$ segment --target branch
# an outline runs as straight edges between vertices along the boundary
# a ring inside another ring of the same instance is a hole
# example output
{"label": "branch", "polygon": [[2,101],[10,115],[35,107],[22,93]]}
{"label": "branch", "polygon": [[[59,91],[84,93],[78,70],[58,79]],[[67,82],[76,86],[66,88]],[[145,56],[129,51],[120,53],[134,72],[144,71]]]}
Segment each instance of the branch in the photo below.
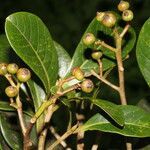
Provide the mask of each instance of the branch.
{"label": "branch", "polygon": [[108,49],[114,52],[116,52],[116,49],[113,47],[107,44],[103,41],[98,40],[98,41],[95,42],[95,45],[98,45],[103,46],[103,47]]}
{"label": "branch", "polygon": [[46,149],[49,150],[53,150],[57,145],[68,137],[72,134],[73,134],[76,129],[78,128],[78,124],[75,125],[65,133],[55,142],[50,146]]}
{"label": "branch", "polygon": [[124,77],[124,70],[122,56],[122,51],[121,47],[122,43],[122,39],[119,35],[117,31],[115,32],[116,46],[117,51],[116,53],[116,57],[118,70],[119,80],[119,92],[118,90],[120,97],[121,103],[122,105],[126,105],[127,103],[125,93]]}
{"label": "branch", "polygon": [[127,24],[120,35],[120,39],[121,37],[122,39],[127,32],[130,26],[131,25]]}
{"label": "branch", "polygon": [[117,91],[119,91],[119,87],[111,83],[107,80],[105,78],[101,77],[93,70],[92,69],[91,74],[106,84]]}

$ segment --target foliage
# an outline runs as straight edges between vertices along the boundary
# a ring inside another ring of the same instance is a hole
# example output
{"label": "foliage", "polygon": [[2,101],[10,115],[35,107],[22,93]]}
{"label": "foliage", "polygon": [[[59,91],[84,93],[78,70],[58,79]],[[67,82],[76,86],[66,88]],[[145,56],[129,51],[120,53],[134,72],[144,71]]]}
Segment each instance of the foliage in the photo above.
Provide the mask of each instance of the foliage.
{"label": "foliage", "polygon": [[[10,63],[18,63],[19,66],[30,68],[32,75],[31,79],[27,83],[23,83],[18,80],[17,75],[9,73],[1,74],[2,88],[0,106],[0,148],[3,149],[6,147],[13,149],[22,149],[27,150],[31,148],[36,149],[53,149],[60,143],[72,134],[76,134],[77,146],[79,145],[79,135],[83,132],[96,130],[101,132],[114,133],[124,136],[129,140],[128,137],[133,137],[137,138],[150,137],[150,124],[149,113],[135,106],[127,105],[124,83],[124,72],[123,63],[128,57],[129,52],[133,49],[136,41],[136,34],[134,28],[127,22],[123,22],[119,13],[108,11],[116,17],[117,22],[110,28],[102,21],[98,21],[95,17],[91,22],[87,28],[75,50],[72,59],[64,48],[51,37],[50,33],[45,25],[39,17],[29,12],[19,12],[11,14],[6,18],[5,27],[5,35],[0,35],[0,62],[7,62],[6,68],[0,67],[0,69],[7,69],[7,64]],[[142,73],[149,86],[150,82],[149,73],[150,48],[148,35],[150,26],[149,20],[147,20],[140,33],[137,44],[137,58]],[[111,102],[108,102],[113,100],[102,100],[99,91],[104,88],[102,83],[104,83],[113,89],[112,93],[116,91],[120,97],[121,106]],[[6,87],[9,84],[17,89],[17,96],[11,97],[7,97],[3,91]],[[112,75],[111,73],[115,66],[118,70],[118,85],[109,81],[108,77]],[[84,74],[84,78],[80,80],[71,72],[75,67],[79,67]],[[91,32],[95,38],[93,43],[85,44],[83,38]],[[92,59],[91,54],[96,51],[100,51],[104,56],[95,60]],[[53,137],[49,137],[49,128],[53,136],[57,139],[53,144]],[[87,82],[86,88],[82,87],[85,80],[91,82]],[[11,122],[13,117],[15,118],[15,122]],[[94,90],[90,83],[94,84]],[[94,132],[91,132],[92,136],[94,138]],[[65,124],[63,119],[68,120]],[[62,137],[57,133],[64,134]],[[104,15],[103,19],[108,19]],[[66,113],[69,112],[69,118]],[[61,123],[62,127],[58,128]],[[16,124],[17,130],[14,129]],[[81,89],[88,89],[83,91]],[[60,110],[65,109],[65,111]],[[99,140],[99,138],[94,141]]]}

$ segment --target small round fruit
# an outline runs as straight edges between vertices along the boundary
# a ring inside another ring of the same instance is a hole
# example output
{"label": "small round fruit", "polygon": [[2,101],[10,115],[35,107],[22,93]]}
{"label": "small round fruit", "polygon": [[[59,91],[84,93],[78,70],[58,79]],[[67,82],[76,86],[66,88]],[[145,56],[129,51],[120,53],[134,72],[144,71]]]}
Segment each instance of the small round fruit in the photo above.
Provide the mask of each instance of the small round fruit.
{"label": "small round fruit", "polygon": [[98,51],[96,51],[92,53],[92,58],[96,60],[100,59],[102,56],[103,55],[102,52]]}
{"label": "small round fruit", "polygon": [[98,22],[99,20],[101,22],[102,21],[105,14],[105,12],[97,12],[96,18]]}
{"label": "small round fruit", "polygon": [[0,75],[5,75],[7,72],[7,64],[3,63],[0,63]]}
{"label": "small round fruit", "polygon": [[129,9],[130,5],[129,2],[121,0],[119,4],[118,5],[118,10],[123,12],[124,11],[128,9]]}
{"label": "small round fruit", "polygon": [[8,72],[12,74],[16,74],[18,70],[18,65],[14,63],[10,63],[12,64],[8,64],[7,69]]}
{"label": "small round fruit", "polygon": [[130,10],[126,10],[125,11],[124,10],[122,14],[122,18],[124,21],[128,21],[127,22],[132,20],[134,16],[132,11]]}
{"label": "small round fruit", "polygon": [[17,96],[18,92],[17,88],[12,86],[8,86],[5,90],[6,95],[9,97],[13,97]]}
{"label": "small round fruit", "polygon": [[20,68],[17,72],[17,77],[20,82],[27,82],[31,77],[31,72],[26,68]]}
{"label": "small round fruit", "polygon": [[93,91],[94,87],[94,85],[92,81],[88,79],[84,80],[81,84],[81,87],[82,91],[87,92],[85,93],[89,93]]}
{"label": "small round fruit", "polygon": [[82,70],[78,67],[75,67],[74,69],[73,67],[72,74],[76,79],[81,81],[82,80],[84,79],[84,74]]}
{"label": "small round fruit", "polygon": [[94,43],[96,39],[95,40],[95,36],[91,33],[86,33],[83,38],[83,43],[88,46]]}
{"label": "small round fruit", "polygon": [[104,16],[103,17],[102,24],[105,26],[110,28],[114,26],[117,20],[116,16],[112,13],[110,12],[106,12]]}

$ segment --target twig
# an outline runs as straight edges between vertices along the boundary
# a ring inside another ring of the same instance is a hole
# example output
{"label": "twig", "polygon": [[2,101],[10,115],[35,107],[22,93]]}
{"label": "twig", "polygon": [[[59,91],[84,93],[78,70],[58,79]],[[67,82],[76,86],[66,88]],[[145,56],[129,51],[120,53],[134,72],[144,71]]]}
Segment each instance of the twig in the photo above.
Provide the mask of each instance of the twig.
{"label": "twig", "polygon": [[120,35],[120,39],[121,37],[122,39],[127,32],[130,26],[131,25],[127,24]]}
{"label": "twig", "polygon": [[5,75],[5,76],[8,81],[12,86],[16,87],[16,85],[13,80],[12,77],[12,75],[8,74]]}
{"label": "twig", "polygon": [[45,141],[47,133],[47,129],[44,129],[41,133],[39,137],[38,148],[38,150],[44,150],[45,148]]}
{"label": "twig", "polygon": [[68,137],[72,134],[73,134],[76,129],[78,128],[78,124],[75,125],[69,130],[65,133],[55,142],[50,146],[46,149],[48,150],[53,150],[57,145]]}
{"label": "twig", "polygon": [[105,78],[101,77],[93,70],[91,70],[91,74],[106,84],[117,91],[119,91],[119,87],[111,83],[107,80]]}
{"label": "twig", "polygon": [[124,70],[122,56],[122,52],[121,47],[122,43],[122,39],[119,35],[117,31],[115,32],[116,48],[117,49],[116,56],[118,70],[119,80],[119,91],[118,91],[120,96],[121,104],[123,105],[127,105],[127,103],[125,93],[124,77]]}
{"label": "twig", "polygon": [[[51,132],[58,141],[61,137],[58,133],[56,133],[55,129],[52,127],[49,128]],[[63,140],[59,143],[65,148],[67,147],[67,143]]]}
{"label": "twig", "polygon": [[20,100],[19,95],[18,95],[16,99],[17,109],[19,120],[22,131],[23,135],[25,135],[26,131],[26,129],[23,117],[22,104]]}
{"label": "twig", "polygon": [[99,68],[99,72],[101,78],[103,75],[103,65],[101,60],[99,58],[98,60]]}
{"label": "twig", "polygon": [[95,42],[95,45],[98,45],[103,46],[103,47],[108,49],[114,52],[116,52],[116,49],[113,47],[107,44],[103,41],[98,40],[98,41]]}

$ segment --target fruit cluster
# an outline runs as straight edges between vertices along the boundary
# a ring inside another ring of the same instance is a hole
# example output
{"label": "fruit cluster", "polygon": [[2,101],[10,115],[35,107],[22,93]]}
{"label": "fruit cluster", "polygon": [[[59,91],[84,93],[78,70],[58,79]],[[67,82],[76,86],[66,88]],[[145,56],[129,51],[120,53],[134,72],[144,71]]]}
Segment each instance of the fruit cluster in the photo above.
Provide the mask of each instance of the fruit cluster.
{"label": "fruit cluster", "polygon": [[72,74],[77,80],[82,81],[81,84],[81,88],[83,92],[87,93],[91,93],[93,91],[94,87],[94,86],[93,82],[89,79],[84,79],[84,73],[79,67],[75,67],[74,69],[73,67]]}
{"label": "fruit cluster", "polygon": [[[27,82],[31,77],[31,72],[26,68],[19,68],[17,64],[13,63],[8,64],[4,63],[0,63],[0,74],[1,76],[5,76],[8,79],[7,77],[9,76],[9,81],[10,79],[13,83],[13,78],[11,77],[14,77],[14,79],[17,79],[17,82]],[[16,84],[8,86],[5,90],[6,95],[9,97],[13,97],[17,96],[18,92],[18,90],[17,86],[14,85]],[[16,78],[15,76],[16,74]]]}

